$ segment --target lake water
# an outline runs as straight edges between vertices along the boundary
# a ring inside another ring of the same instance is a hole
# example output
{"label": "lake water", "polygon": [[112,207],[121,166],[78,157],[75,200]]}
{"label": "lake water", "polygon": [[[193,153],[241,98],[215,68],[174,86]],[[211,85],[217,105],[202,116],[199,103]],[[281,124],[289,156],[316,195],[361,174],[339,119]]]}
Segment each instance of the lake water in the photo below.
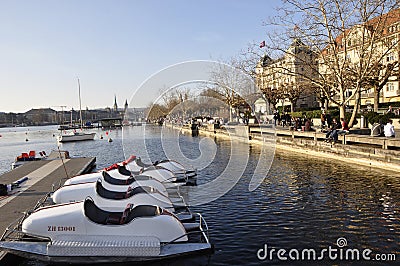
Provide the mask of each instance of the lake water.
{"label": "lake water", "polygon": [[[368,257],[372,259],[378,254],[394,253],[399,261],[400,225],[400,174],[351,165],[332,160],[294,154],[287,151],[277,151],[271,168],[261,185],[254,191],[250,192],[248,188],[250,180],[259,159],[260,146],[186,135],[178,135],[175,131],[159,127],[142,126],[113,130],[108,135],[115,141],[108,143],[105,131],[95,130],[98,136],[103,135],[105,139],[78,143],[67,143],[60,146],[61,150],[69,150],[72,156],[96,156],[99,169],[118,161],[124,160],[124,155],[135,154],[154,161],[166,158],[165,152],[171,158],[185,156],[192,162],[199,162],[198,183],[203,185],[221,175],[232,157],[233,152],[247,160],[246,165],[235,186],[220,198],[206,204],[193,207],[192,210],[202,213],[208,223],[211,241],[215,246],[215,253],[209,257],[179,260],[179,265],[215,265],[312,264],[310,261],[299,261],[291,259],[287,253],[292,250],[315,249],[319,257],[322,249],[335,248],[344,252],[348,249],[372,250]],[[24,128],[0,129],[0,172],[7,171],[15,156],[22,152],[33,150],[48,152],[58,147],[54,135],[58,132],[54,126],[53,127]],[[325,252],[324,264],[332,265],[363,264],[367,261],[330,260]],[[256,252],[262,257],[266,243],[268,251],[276,249],[271,258],[259,259]],[[278,249],[285,249],[288,261],[280,261],[276,254]],[[46,265],[40,262],[24,261],[19,265]],[[177,261],[156,264],[177,265]],[[205,154],[212,157],[198,160]],[[237,160],[232,167],[241,163]],[[389,262],[381,263],[386,266]],[[321,265],[321,261],[314,264]],[[369,261],[374,264],[378,261]]]}

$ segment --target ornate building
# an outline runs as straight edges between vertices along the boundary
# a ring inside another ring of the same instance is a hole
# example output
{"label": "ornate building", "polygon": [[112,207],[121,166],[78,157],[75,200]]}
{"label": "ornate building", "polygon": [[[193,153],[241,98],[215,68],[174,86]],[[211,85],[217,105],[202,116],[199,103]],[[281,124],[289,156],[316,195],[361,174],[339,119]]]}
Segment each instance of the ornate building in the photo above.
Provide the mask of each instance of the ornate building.
{"label": "ornate building", "polygon": [[[300,39],[295,39],[288,49],[281,58],[274,60],[265,54],[258,63],[256,67],[256,83],[258,87],[265,95],[269,92],[274,94],[274,97],[278,99],[276,106],[289,106],[292,104],[298,108],[311,108],[320,106],[314,92],[304,77],[304,76],[312,74],[312,67],[315,61],[315,55]],[[265,97],[271,102],[271,97]]]}

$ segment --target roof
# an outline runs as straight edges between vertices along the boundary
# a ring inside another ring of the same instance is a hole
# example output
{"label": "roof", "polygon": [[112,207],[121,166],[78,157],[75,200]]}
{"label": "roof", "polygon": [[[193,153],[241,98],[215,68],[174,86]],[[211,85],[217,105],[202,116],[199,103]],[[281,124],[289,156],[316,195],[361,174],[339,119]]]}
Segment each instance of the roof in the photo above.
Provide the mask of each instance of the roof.
{"label": "roof", "polygon": [[57,112],[53,109],[49,108],[42,108],[34,109],[34,108],[30,110],[25,113],[55,113]]}
{"label": "roof", "polygon": [[[383,31],[381,36],[387,36],[392,34],[389,30],[389,26],[395,24],[400,21],[400,9],[394,9],[387,13],[369,20],[366,24],[367,27],[370,31],[374,29],[380,29]],[[353,30],[358,26],[362,26],[360,25],[356,25],[347,30],[346,28],[345,32],[336,37],[335,41],[335,45],[339,46],[339,50],[343,50],[345,46],[342,46],[343,38],[346,36]],[[327,46],[327,47],[323,49],[322,54],[327,54],[327,49],[330,45]]]}

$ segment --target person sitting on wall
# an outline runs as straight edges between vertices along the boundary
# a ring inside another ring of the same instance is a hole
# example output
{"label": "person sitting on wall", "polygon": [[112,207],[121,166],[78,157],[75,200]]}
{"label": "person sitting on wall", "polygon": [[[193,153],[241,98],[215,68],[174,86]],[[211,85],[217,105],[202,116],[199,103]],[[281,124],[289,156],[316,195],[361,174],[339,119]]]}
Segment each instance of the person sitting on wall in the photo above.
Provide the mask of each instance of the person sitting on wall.
{"label": "person sitting on wall", "polygon": [[342,126],[332,132],[332,138],[334,142],[337,142],[338,140],[338,135],[340,135],[345,134],[349,132],[349,129],[347,121],[343,118],[340,118],[341,122],[340,125]]}
{"label": "person sitting on wall", "polygon": [[344,131],[349,131],[349,129],[347,121],[343,118],[339,119],[341,120],[341,124],[343,132]]}
{"label": "person sitting on wall", "polygon": [[385,137],[395,137],[395,133],[393,124],[392,123],[394,122],[390,119],[389,119],[387,124],[384,127],[384,133]]}
{"label": "person sitting on wall", "polygon": [[311,126],[312,126],[312,121],[309,119],[307,119],[305,123],[305,127],[304,130],[307,131],[314,131]]}
{"label": "person sitting on wall", "polygon": [[373,124],[371,130],[371,136],[375,137],[379,137],[384,136],[384,126],[381,121],[378,122]]}
{"label": "person sitting on wall", "polygon": [[341,127],[341,124],[337,122],[336,118],[333,118],[332,123],[330,129],[326,134],[326,138],[325,141],[328,142],[332,141],[334,142],[338,141],[338,129],[342,128]]}

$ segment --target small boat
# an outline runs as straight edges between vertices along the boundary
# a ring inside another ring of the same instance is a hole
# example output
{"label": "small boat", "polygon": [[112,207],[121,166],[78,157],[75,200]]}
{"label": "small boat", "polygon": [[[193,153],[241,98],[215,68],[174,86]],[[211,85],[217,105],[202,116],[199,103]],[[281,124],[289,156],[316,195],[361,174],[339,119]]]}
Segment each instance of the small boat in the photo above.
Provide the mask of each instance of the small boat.
{"label": "small boat", "polygon": [[197,175],[197,171],[194,167],[189,168],[185,167],[180,163],[174,160],[165,160],[157,161],[152,164],[147,164],[142,162],[141,158],[134,155],[131,155],[127,160],[111,166],[109,168],[117,167],[118,165],[122,165],[126,166],[129,170],[134,171],[142,171],[146,169],[150,169],[154,167],[161,167],[166,169],[172,172],[175,176],[188,179],[194,179]]}
{"label": "small boat", "polygon": [[137,186],[133,187],[129,186],[125,191],[120,190],[114,191],[106,189],[102,184],[101,179],[96,182],[86,183],[64,186],[55,191],[51,196],[51,200],[56,204],[61,204],[82,201],[88,197],[92,198],[97,205],[106,209],[119,207],[122,208],[129,203],[136,205],[142,205],[146,204],[155,205],[165,208],[178,214],[181,220],[192,220],[193,216],[180,195],[178,194],[174,199],[149,186]]}
{"label": "small boat", "polygon": [[37,155],[35,151],[31,151],[28,153],[23,153],[17,157],[15,161],[11,164],[11,168],[14,169],[24,164],[32,161],[45,160],[50,160],[59,159],[60,157],[64,159],[69,159],[70,157],[69,152],[67,151],[58,151],[51,151],[49,155],[47,155],[45,151],[43,151],[39,152],[40,157],[37,157]]}
{"label": "small boat", "polygon": [[[72,182],[65,184],[60,189],[73,185],[80,184],[92,183],[100,181],[105,188],[112,191],[125,191],[129,188],[127,187],[148,186],[158,190],[161,193],[168,196],[168,192],[165,185],[159,181],[149,176],[142,175],[132,176],[126,179],[121,179],[112,177],[108,172],[103,171],[101,177],[96,180],[92,181],[87,180],[87,182]],[[87,176],[84,175],[80,177]]]}
{"label": "small boat", "polygon": [[15,160],[11,165],[11,169],[14,169],[26,163],[26,162],[42,160],[47,158],[45,151],[43,151],[39,152],[40,157],[37,157],[36,151],[32,150],[28,152],[30,153],[21,153],[21,155],[17,156]]}
{"label": "small boat", "polygon": [[168,187],[176,186],[186,184],[186,180],[179,179],[174,176],[174,174],[166,169],[159,167],[153,167],[153,168],[141,171],[132,172],[126,169],[126,167],[121,165],[115,165],[115,168],[107,168],[102,171],[73,177],[65,181],[64,185],[76,184],[86,182],[93,182],[104,176],[104,171],[113,178],[123,180],[118,182],[127,182],[126,180],[134,176],[136,177],[137,175],[148,176],[160,182],[164,185]]}
{"label": "small boat", "polygon": [[149,164],[143,163],[140,157],[132,156],[125,161],[124,161],[126,166],[133,171],[134,171],[138,169],[143,169],[150,168],[155,166],[162,167],[172,172],[173,173],[177,176],[182,175],[188,178],[192,178],[196,177],[197,174],[197,170],[193,168],[187,168],[180,163],[176,161],[172,160],[165,160],[157,161],[152,164]]}
{"label": "small boat", "polygon": [[127,203],[131,203],[137,205],[148,203],[150,204],[172,209],[175,207],[168,196],[151,187],[146,186],[128,187],[126,191],[115,191],[107,190],[102,184],[101,179],[96,182],[86,183],[64,186],[54,192],[51,197],[54,203],[59,204],[81,201],[83,200],[88,196],[92,197],[99,206],[111,207],[126,206]]}
{"label": "small boat", "polygon": [[[79,141],[94,140],[96,133],[94,133],[76,132],[76,130],[74,130],[74,131],[67,134],[61,134],[57,137],[57,141],[62,143],[63,142],[72,142]],[[78,84],[79,100],[79,104],[80,110],[79,115],[80,113],[80,126],[81,132],[83,129],[82,110],[81,103],[80,86],[80,82],[78,77]],[[71,111],[71,125],[72,123],[72,109]]]}
{"label": "small boat", "polygon": [[58,136],[57,137],[58,142],[72,142],[79,141],[94,140],[96,133],[75,132],[74,132],[72,132],[68,134],[62,134]]}
{"label": "small boat", "polygon": [[22,219],[15,228],[6,230],[0,241],[0,249],[20,256],[52,263],[73,263],[78,264],[152,261],[192,254],[212,252],[213,248],[209,241],[207,224],[202,216],[198,214],[198,222],[194,223],[184,224],[173,214],[159,206],[146,205],[134,206],[129,203],[123,211],[118,209],[110,210],[104,210],[97,206],[92,199],[88,198],[84,201],[74,203],[41,207]]}

